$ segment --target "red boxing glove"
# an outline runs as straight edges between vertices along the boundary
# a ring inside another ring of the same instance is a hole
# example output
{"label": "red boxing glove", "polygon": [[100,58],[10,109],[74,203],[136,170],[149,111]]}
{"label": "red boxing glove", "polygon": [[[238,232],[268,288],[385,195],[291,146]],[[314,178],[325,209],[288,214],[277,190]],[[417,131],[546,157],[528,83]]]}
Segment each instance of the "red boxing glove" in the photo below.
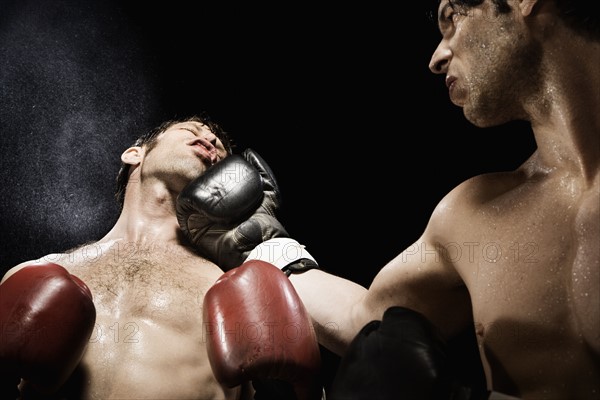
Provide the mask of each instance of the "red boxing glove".
{"label": "red boxing glove", "polygon": [[267,262],[253,260],[227,272],[208,290],[204,299],[203,316],[207,335],[206,340],[209,359],[216,378],[223,386],[234,387],[251,380],[279,380],[291,384],[299,400],[321,399],[322,389],[318,377],[321,362],[319,347],[309,314],[286,275],[278,268]]}
{"label": "red boxing glove", "polygon": [[64,384],[80,361],[94,328],[96,313],[89,288],[78,278],[67,271],[64,267],[51,263],[26,266],[19,270],[5,280],[0,287],[0,374],[23,379],[37,391],[44,394],[49,394],[56,391]]}

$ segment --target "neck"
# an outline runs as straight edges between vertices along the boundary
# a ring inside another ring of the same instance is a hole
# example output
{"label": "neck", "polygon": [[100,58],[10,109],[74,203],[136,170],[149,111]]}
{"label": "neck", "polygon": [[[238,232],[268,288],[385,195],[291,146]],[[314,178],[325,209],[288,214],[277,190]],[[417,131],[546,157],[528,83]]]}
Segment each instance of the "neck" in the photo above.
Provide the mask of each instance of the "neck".
{"label": "neck", "polygon": [[546,169],[567,168],[575,172],[589,182],[594,180],[600,169],[600,114],[595,111],[600,110],[600,75],[597,70],[600,63],[600,42],[593,42],[574,35],[567,40],[565,35],[559,35],[561,40],[550,43],[551,48],[547,49],[548,58],[544,70],[546,83],[540,94],[543,101],[536,100],[532,102],[530,113],[532,126],[538,147],[538,159]]}
{"label": "neck", "polygon": [[180,244],[180,231],[175,212],[176,194],[172,193],[163,185],[158,184],[152,185],[142,185],[137,183],[127,185],[123,209],[115,225],[102,240],[122,240],[128,242],[140,244],[149,243]]}

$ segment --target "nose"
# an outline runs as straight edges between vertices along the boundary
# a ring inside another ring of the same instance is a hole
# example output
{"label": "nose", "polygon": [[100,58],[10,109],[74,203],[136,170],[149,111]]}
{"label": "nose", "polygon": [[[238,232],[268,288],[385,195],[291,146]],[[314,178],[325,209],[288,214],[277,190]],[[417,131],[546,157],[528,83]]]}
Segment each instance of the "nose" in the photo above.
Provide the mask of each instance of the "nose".
{"label": "nose", "polygon": [[435,74],[443,74],[447,73],[448,66],[450,61],[452,57],[452,53],[450,49],[446,44],[444,40],[442,40],[434,52],[431,58],[429,65],[429,69]]}
{"label": "nose", "polygon": [[217,142],[217,138],[216,135],[212,134],[207,138],[212,145],[216,147]]}
{"label": "nose", "polygon": [[203,139],[207,141],[214,147],[216,147],[218,138],[217,137],[214,133],[210,131],[206,131],[202,137]]}
{"label": "nose", "polygon": [[215,155],[215,160],[213,160],[213,164],[217,162],[227,156],[228,150],[224,146],[220,139],[216,134],[211,131],[207,131],[203,136],[202,139],[208,143],[208,145],[205,145],[209,151]]}

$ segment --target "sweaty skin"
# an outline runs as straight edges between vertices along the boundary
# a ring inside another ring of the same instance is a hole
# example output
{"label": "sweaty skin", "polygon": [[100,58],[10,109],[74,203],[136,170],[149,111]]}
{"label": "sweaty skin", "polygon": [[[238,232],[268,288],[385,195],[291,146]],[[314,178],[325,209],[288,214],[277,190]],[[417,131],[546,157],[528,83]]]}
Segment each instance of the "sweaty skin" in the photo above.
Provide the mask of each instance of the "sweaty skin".
{"label": "sweaty skin", "polygon": [[[122,154],[122,161],[131,164],[132,170],[126,192],[123,210],[113,228],[100,240],[61,254],[50,254],[40,260],[59,264],[84,281],[92,292],[97,314],[96,325],[81,363],[56,398],[74,400],[140,399],[183,399],[214,400],[250,398],[249,388],[223,389],[214,378],[206,352],[206,332],[202,323],[202,306],[205,293],[223,273],[216,265],[199,256],[181,241],[181,235],[175,215],[174,203],[176,195],[187,182],[227,155],[220,141],[204,126],[196,122],[176,124],[159,136],[156,146],[150,150],[145,147],[131,147]],[[36,261],[30,261],[17,265],[5,275],[4,280],[17,270]],[[27,394],[28,388],[22,384],[22,391]]]}
{"label": "sweaty skin", "polygon": [[[462,10],[442,0],[439,9],[440,28],[443,38],[432,59],[432,71],[446,74],[451,101],[462,108],[467,119],[477,126],[487,127],[518,119],[530,120],[539,149],[516,172],[482,175],[459,186],[440,203],[426,232],[446,233],[441,243],[476,243],[474,264],[457,258],[450,260],[471,294],[475,326],[490,387],[531,398],[600,396],[600,229],[599,118],[586,110],[598,109],[600,94],[597,66],[600,61],[600,44],[587,42],[546,19],[544,13],[552,12],[550,2],[509,2],[515,12],[503,16],[496,13],[489,1],[479,8]],[[591,63],[574,62],[583,55],[590,58]],[[571,40],[567,45],[563,35],[568,35]]]}
{"label": "sweaty skin", "polygon": [[[386,308],[396,305],[410,307],[427,315],[448,337],[470,326],[475,329],[489,389],[525,399],[587,399],[600,397],[600,114],[592,110],[600,110],[600,43],[575,34],[557,19],[552,1],[508,1],[513,11],[505,15],[497,14],[490,0],[480,6],[462,10],[443,0],[439,7],[439,22],[442,39],[429,65],[434,73],[445,74],[451,101],[462,108],[466,118],[481,128],[521,119],[530,121],[538,148],[516,171],[486,174],[469,179],[450,192],[437,205],[421,237],[380,270],[368,290],[315,269],[290,278],[317,322],[320,342],[341,355],[356,332],[370,320],[381,319]],[[327,307],[320,306],[325,295]]]}
{"label": "sweaty skin", "polygon": [[[203,345],[205,340],[201,317],[203,295],[223,272],[216,266],[182,247],[155,243],[137,243],[115,240],[90,244],[66,254],[49,255],[43,258],[58,263],[83,280],[92,291],[97,312],[96,324],[83,360],[62,392],[70,399],[154,399],[158,398],[191,399],[225,399],[225,395],[213,376]],[[236,399],[236,391],[232,391],[227,398]]]}

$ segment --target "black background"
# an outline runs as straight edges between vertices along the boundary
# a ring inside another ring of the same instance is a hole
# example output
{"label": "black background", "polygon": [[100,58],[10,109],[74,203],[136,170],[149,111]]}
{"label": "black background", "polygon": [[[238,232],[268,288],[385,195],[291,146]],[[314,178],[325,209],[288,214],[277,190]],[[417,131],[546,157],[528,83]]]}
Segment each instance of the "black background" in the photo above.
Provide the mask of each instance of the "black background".
{"label": "black background", "polygon": [[192,6],[181,0],[145,2],[98,0],[0,0],[0,131],[2,155],[0,266],[3,271],[17,263],[102,237],[115,223],[119,211],[112,195],[121,152],[144,131],[167,119],[206,111],[234,137],[240,151],[249,146],[261,154],[275,172],[283,193],[282,221],[292,236],[303,243],[323,268],[367,286],[380,268],[420,236],[435,205],[451,188],[468,177],[484,172],[513,169],[526,159],[534,147],[529,128],[520,122],[492,129],[476,129],[465,120],[460,109],[450,103],[442,77],[431,74],[427,64],[440,38],[435,23],[427,18],[432,2],[329,4],[302,1],[271,4],[252,2],[198,1]]}

